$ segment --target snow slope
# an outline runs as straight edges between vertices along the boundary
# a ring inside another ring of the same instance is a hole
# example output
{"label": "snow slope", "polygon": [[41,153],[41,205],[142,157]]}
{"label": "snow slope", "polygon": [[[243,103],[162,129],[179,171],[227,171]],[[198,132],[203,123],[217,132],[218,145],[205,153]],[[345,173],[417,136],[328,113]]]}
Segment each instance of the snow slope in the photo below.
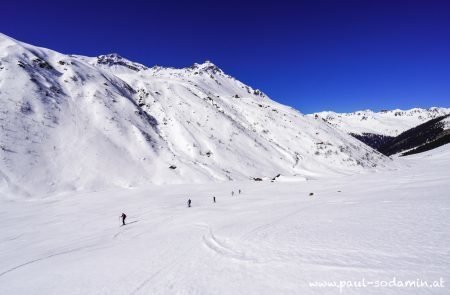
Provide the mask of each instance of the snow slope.
{"label": "snow slope", "polygon": [[110,187],[134,187],[145,184],[222,182],[229,180],[270,179],[279,174],[300,179],[320,177],[326,175],[360,173],[370,168],[389,166],[389,160],[353,138],[321,121],[305,116],[293,109],[270,100],[265,94],[248,86],[229,76],[209,61],[181,69],[156,67],[149,68],[114,54],[92,57],[68,55],[26,44],[0,34],[0,194],[44,195],[53,192],[76,190],[95,190]]}
{"label": "snow slope", "polygon": [[[40,199],[0,199],[2,226],[0,233],[0,294],[28,295],[77,294],[259,294],[341,294],[337,287],[315,287],[309,284],[325,282],[338,284],[342,281],[362,282],[425,281],[444,280],[444,288],[358,287],[343,287],[342,294],[449,294],[450,246],[450,174],[450,144],[431,151],[399,160],[406,162],[402,169],[296,183],[227,182],[201,185],[195,184],[152,186],[136,189],[118,189],[101,192],[50,196]],[[128,213],[128,225],[120,227],[119,214]],[[242,195],[231,196],[231,190],[243,189]],[[193,200],[193,208],[185,208],[188,197]],[[212,195],[217,196],[217,204],[212,203]]]}
{"label": "snow slope", "polygon": [[407,130],[423,123],[431,119],[448,114],[450,114],[450,108],[440,108],[434,107],[429,109],[414,108],[409,110],[394,110],[375,112],[368,110],[349,113],[337,113],[329,111],[322,112],[311,114],[308,116],[321,118],[333,126],[347,133],[351,133],[360,135],[367,133],[389,136],[396,136]]}

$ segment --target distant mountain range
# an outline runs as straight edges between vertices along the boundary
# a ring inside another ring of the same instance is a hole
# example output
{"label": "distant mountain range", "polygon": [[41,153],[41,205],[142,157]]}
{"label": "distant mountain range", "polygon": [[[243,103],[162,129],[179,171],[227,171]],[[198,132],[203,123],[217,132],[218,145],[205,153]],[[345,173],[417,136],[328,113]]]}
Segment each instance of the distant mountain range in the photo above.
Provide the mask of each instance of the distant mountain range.
{"label": "distant mountain range", "polygon": [[408,110],[385,110],[378,112],[374,112],[370,110],[351,112],[353,113],[339,113],[328,111],[315,113],[308,115],[311,117],[317,117],[322,119],[331,125],[345,132],[359,135],[368,134],[373,134],[394,137],[407,130],[435,118],[445,115],[450,114],[450,108],[434,107],[429,109],[415,108]]}
{"label": "distant mountain range", "polygon": [[129,187],[150,183],[156,184],[239,180],[306,179],[330,175],[360,172],[373,167],[391,166],[392,161],[348,134],[326,123],[271,100],[261,91],[246,85],[225,73],[210,61],[179,69],[155,66],[148,67],[126,59],[117,54],[110,54],[93,57],[63,54],[47,49],[25,44],[0,33],[0,194],[12,194],[34,195],[69,190],[90,190],[114,186]]}
{"label": "distant mountain range", "polygon": [[340,130],[344,131],[388,156],[399,153],[406,155],[426,151],[450,142],[450,126],[449,122],[450,108],[436,108],[424,109],[416,108],[409,110],[399,110],[375,112],[368,110],[342,114],[331,112],[322,112],[309,115],[310,116],[324,121]]}

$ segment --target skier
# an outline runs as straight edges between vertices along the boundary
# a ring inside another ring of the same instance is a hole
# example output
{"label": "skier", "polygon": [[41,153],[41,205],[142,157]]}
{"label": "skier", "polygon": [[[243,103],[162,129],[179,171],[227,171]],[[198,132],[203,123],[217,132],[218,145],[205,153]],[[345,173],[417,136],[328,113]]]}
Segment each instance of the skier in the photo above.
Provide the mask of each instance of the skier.
{"label": "skier", "polygon": [[125,225],[125,221],[126,217],[127,217],[125,213],[121,213],[123,214],[121,216],[123,225]]}
{"label": "skier", "polygon": [[241,193],[241,189],[240,188],[238,192],[239,192],[240,195]]}
{"label": "skier", "polygon": [[191,208],[191,201],[192,200],[188,199],[188,204],[187,202],[189,208],[190,206]]}
{"label": "skier", "polygon": [[216,203],[216,198],[217,197],[213,196],[213,202]]}
{"label": "skier", "polygon": [[234,191],[232,191],[231,195],[234,196]]}

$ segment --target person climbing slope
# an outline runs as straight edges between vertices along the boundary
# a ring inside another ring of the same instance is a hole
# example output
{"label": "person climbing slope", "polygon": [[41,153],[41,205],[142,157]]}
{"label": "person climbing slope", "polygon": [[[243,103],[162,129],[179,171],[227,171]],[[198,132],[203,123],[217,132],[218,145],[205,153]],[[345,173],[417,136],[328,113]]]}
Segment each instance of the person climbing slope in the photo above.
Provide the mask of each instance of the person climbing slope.
{"label": "person climbing slope", "polygon": [[125,225],[125,221],[126,217],[127,217],[125,213],[122,213],[121,217],[122,219],[122,225]]}

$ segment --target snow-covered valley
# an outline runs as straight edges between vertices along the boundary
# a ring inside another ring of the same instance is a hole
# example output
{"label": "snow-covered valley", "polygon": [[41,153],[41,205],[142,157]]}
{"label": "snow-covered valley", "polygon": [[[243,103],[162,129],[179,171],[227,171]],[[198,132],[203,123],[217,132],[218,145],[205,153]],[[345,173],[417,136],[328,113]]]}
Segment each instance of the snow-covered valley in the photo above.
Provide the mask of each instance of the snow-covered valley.
{"label": "snow-covered valley", "polygon": [[[148,67],[114,54],[91,57],[64,54],[27,44],[0,34],[0,215],[4,224],[0,233],[0,294],[66,294],[447,294],[450,269],[450,146],[447,142],[449,118],[427,129],[419,124],[449,112],[443,108],[346,114],[326,113],[307,115],[272,100],[261,91],[244,84],[208,61],[183,68]],[[395,135],[416,125],[419,131],[399,136],[396,149],[387,157],[347,133],[372,132],[377,135]],[[440,286],[383,286],[383,282],[393,282],[439,282]],[[398,158],[398,152],[412,149],[417,141],[420,154]],[[428,129],[438,131],[440,147],[428,141]],[[121,226],[121,213],[127,213],[126,226]],[[186,207],[190,198],[193,207]]]}
{"label": "snow-covered valley", "polygon": [[[339,287],[313,287],[314,282],[367,281],[434,281],[444,279],[444,287],[341,287],[342,294],[448,294],[450,262],[450,174],[450,144],[428,152],[398,159],[403,162],[401,169],[291,183],[272,182],[230,182],[215,184],[192,184],[170,185],[57,195],[36,199],[13,198],[0,200],[2,227],[0,234],[0,294],[284,294],[340,294]],[[128,216],[128,225],[121,227],[119,216],[124,211]],[[185,206],[189,197],[192,201],[192,208]],[[218,203],[211,203],[214,195]]]}

